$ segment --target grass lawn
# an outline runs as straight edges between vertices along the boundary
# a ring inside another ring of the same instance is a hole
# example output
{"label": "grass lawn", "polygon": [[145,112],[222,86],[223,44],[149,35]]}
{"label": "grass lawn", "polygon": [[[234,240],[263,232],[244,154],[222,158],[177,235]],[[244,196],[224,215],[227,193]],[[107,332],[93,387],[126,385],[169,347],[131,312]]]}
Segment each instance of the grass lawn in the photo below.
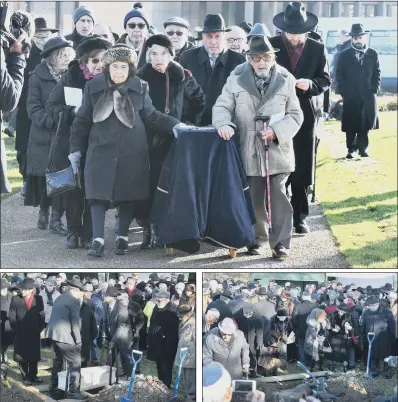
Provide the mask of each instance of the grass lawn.
{"label": "grass lawn", "polygon": [[19,192],[22,186],[22,177],[19,172],[18,163],[16,157],[16,152],[14,148],[15,142],[15,137],[11,138],[3,133],[0,133],[4,139],[6,148],[7,158],[8,179],[9,179],[12,189],[12,193],[6,194],[2,194],[0,198],[4,198],[16,193]]}
{"label": "grass lawn", "polygon": [[348,259],[353,268],[397,268],[397,115],[396,111],[380,113],[380,125],[381,129],[369,132],[370,144],[368,150],[370,158],[346,160],[345,134],[340,131],[341,123],[335,121],[326,123],[319,147],[317,161],[317,170],[316,193],[341,251]]}

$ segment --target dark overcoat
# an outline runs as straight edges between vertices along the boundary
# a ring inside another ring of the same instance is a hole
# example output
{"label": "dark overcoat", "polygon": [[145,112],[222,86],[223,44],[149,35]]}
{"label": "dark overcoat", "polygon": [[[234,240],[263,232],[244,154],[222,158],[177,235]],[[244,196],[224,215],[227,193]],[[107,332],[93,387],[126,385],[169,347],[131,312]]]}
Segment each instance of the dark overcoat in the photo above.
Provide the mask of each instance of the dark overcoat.
{"label": "dark overcoat", "polygon": [[[59,141],[54,162],[53,169],[55,171],[62,170],[70,166],[70,162],[68,158],[70,143],[70,131],[75,114],[75,107],[73,106],[66,105],[65,100],[64,88],[66,87],[77,88],[83,90],[88,81],[84,77],[83,73],[80,69],[78,60],[73,60],[69,65],[68,69],[56,85],[46,105],[46,108],[49,114],[55,122],[57,127],[59,126]],[[54,134],[53,136],[52,146],[54,139]],[[61,115],[61,122],[60,119],[60,113]]]}
{"label": "dark overcoat", "polygon": [[310,38],[307,38],[301,55],[294,71],[292,69],[288,51],[282,35],[269,38],[273,47],[281,50],[277,54],[277,63],[287,69],[297,80],[302,78],[311,80],[310,89],[305,92],[296,87],[296,93],[299,99],[301,108],[304,115],[304,121],[300,129],[293,139],[293,143],[295,154],[296,166],[294,174],[295,182],[307,186],[313,184],[315,165],[315,149],[316,127],[317,120],[316,117],[317,108],[316,104],[317,96],[321,95],[330,87],[331,81],[324,48],[324,45]]}
{"label": "dark overcoat", "polygon": [[162,360],[167,361],[174,361],[176,354],[178,342],[178,336],[179,322],[175,307],[170,301],[165,307],[161,309],[157,306],[155,306],[151,317],[148,335],[148,343],[149,349],[148,348],[147,360],[156,361]]}
{"label": "dark overcoat", "polygon": [[253,316],[249,318],[246,318],[243,313],[243,309],[241,309],[232,316],[238,326],[238,329],[243,332],[246,340],[249,345],[251,354],[255,356],[257,348],[263,345],[263,337],[264,333],[263,326],[263,322],[261,318],[256,316]]}
{"label": "dark overcoat", "polygon": [[152,104],[148,91],[148,84],[137,77],[130,78],[123,84],[135,110],[127,111],[135,114],[135,120],[133,128],[128,128],[117,118],[114,110],[108,118],[98,123],[93,123],[93,110],[97,102],[108,88],[108,84],[105,75],[101,74],[87,83],[84,92],[82,105],[76,115],[71,129],[70,152],[80,151],[82,155],[86,153],[86,160],[84,173],[86,198],[90,199],[110,201],[124,201],[143,200],[149,197],[149,162],[147,137],[146,128],[150,127],[167,136],[179,121],[156,110]]}
{"label": "dark overcoat", "polygon": [[372,344],[371,357],[373,359],[383,359],[391,355],[393,342],[396,342],[396,321],[391,310],[380,306],[379,309],[375,312],[367,310],[362,314],[362,330],[361,335],[363,340],[367,343],[367,337],[369,332],[374,332],[376,337]]}
{"label": "dark overcoat", "polygon": [[185,51],[188,50],[195,48],[196,46],[193,42],[187,41],[183,47],[178,51],[175,52],[174,62],[175,60],[175,62],[179,63],[181,54]]}
{"label": "dark overcoat", "polygon": [[119,350],[126,350],[130,348],[132,344],[132,333],[127,306],[123,305],[120,301],[116,301],[116,303],[111,313],[109,305],[104,303],[104,331],[107,339],[111,342],[115,344]]}
{"label": "dark overcoat", "polygon": [[82,342],[81,349],[81,356],[84,361],[90,361],[91,346],[94,339],[98,338],[98,329],[94,310],[94,306],[92,302],[85,300],[82,305],[80,310],[81,324],[81,338]]}
{"label": "dark overcoat", "polygon": [[51,141],[55,123],[51,113],[50,115],[46,109],[46,103],[57,83],[55,79],[51,74],[46,63],[42,62],[36,67],[29,80],[29,86],[27,102],[27,113],[32,122],[30,133],[27,153],[28,157],[27,164],[27,173],[31,175],[40,176],[44,176],[48,163]]}
{"label": "dark overcoat", "polygon": [[212,109],[226,82],[232,71],[239,65],[247,61],[243,55],[228,49],[223,52],[218,58],[212,70],[208,54],[204,46],[187,50],[180,55],[180,64],[186,69],[190,70],[206,96],[206,103],[204,112],[201,121],[201,126],[212,125]]}
{"label": "dark overcoat", "polygon": [[26,67],[24,73],[24,82],[22,91],[21,96],[19,100],[18,107],[16,123],[16,127],[15,150],[22,152],[26,152],[28,146],[29,136],[31,128],[31,120],[28,115],[27,108],[27,104],[28,92],[30,77],[31,73],[35,70],[36,66],[40,64],[42,59],[40,55],[41,51],[37,46],[33,45],[31,51],[27,60]]}
{"label": "dark overcoat", "polygon": [[377,101],[377,94],[380,88],[381,73],[378,54],[376,50],[369,48],[365,53],[362,65],[360,65],[355,55],[355,50],[351,48],[345,50],[340,54],[337,62],[336,75],[336,93],[341,94],[343,99],[342,131],[345,132],[357,133],[363,130],[369,130],[378,129],[379,125]]}
{"label": "dark overcoat", "polygon": [[210,302],[207,307],[206,312],[206,313],[211,309],[215,309],[219,311],[220,315],[219,322],[220,322],[225,318],[229,317],[230,319],[232,316],[232,312],[228,304],[223,301],[224,300],[218,299],[217,300]]}
{"label": "dark overcoat", "polygon": [[83,37],[77,33],[76,28],[75,28],[71,34],[65,35],[65,39],[73,42],[73,47],[75,51],[83,39]]}
{"label": "dark overcoat", "polygon": [[14,359],[16,362],[25,361],[40,361],[41,357],[40,334],[45,327],[45,321],[43,300],[41,296],[35,295],[33,301],[31,309],[29,310],[22,295],[12,296],[9,313],[9,317],[11,328],[15,331],[14,352]]}
{"label": "dark overcoat", "polygon": [[[169,114],[179,120],[189,125],[199,125],[205,104],[205,96],[195,79],[189,71],[182,68],[180,64],[172,61],[168,64],[167,72],[169,76]],[[148,138],[151,178],[151,200],[155,194],[157,185],[164,160],[174,139],[173,134],[165,135],[159,135],[155,130],[147,130]],[[149,87],[149,95],[155,108],[161,112],[165,112],[166,100],[166,75],[155,70],[151,64],[147,63],[138,71],[137,76],[148,83]]]}
{"label": "dark overcoat", "polygon": [[332,328],[337,326],[341,329],[337,332],[329,331],[329,341],[333,351],[333,360],[337,362],[341,362],[348,361],[348,349],[354,346],[350,333],[348,334],[345,333],[345,322],[352,326],[352,321],[351,314],[347,313],[340,317],[337,311],[329,317],[329,320]]}
{"label": "dark overcoat", "polygon": [[313,309],[317,308],[317,305],[305,299],[303,302],[295,306],[291,318],[292,325],[294,329],[296,337],[299,338],[304,339],[306,334],[307,328],[308,326],[306,322],[308,317]]}
{"label": "dark overcoat", "polygon": [[12,295],[9,291],[6,296],[0,295],[1,320],[1,328],[0,337],[1,335],[0,342],[1,346],[8,346],[13,343],[14,337],[13,331],[10,324],[9,317],[9,312],[12,296]]}

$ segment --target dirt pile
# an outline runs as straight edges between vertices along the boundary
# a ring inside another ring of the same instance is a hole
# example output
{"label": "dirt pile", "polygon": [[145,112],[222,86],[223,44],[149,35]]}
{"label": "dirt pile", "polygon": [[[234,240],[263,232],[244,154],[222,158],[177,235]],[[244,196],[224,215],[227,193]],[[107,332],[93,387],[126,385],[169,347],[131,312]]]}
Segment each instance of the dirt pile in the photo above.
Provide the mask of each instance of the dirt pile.
{"label": "dirt pile", "polygon": [[[138,375],[135,379],[132,396],[132,400],[139,402],[164,402],[169,400],[172,395],[172,391],[167,388],[158,378],[150,376]],[[119,384],[108,387],[89,399],[89,402],[119,402],[122,397],[126,397],[128,389],[129,383],[128,381],[120,381]],[[174,401],[178,402],[183,402],[186,400],[181,396]]]}
{"label": "dirt pile", "polygon": [[0,384],[0,401],[3,402],[43,402],[44,398],[14,383],[9,383],[9,387],[5,387],[1,382]]}

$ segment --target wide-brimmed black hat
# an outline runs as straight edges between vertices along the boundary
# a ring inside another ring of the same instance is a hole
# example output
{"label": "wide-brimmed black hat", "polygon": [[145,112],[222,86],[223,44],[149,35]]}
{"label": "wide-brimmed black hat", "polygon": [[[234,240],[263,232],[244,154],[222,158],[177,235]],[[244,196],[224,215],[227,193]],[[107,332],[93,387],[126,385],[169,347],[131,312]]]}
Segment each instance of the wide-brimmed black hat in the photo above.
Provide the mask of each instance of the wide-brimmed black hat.
{"label": "wide-brimmed black hat", "polygon": [[228,290],[224,290],[224,293],[223,291],[222,296],[232,300],[233,298],[232,293],[231,291],[227,289]]}
{"label": "wide-brimmed black hat", "polygon": [[54,51],[62,48],[69,47],[73,48],[73,42],[71,41],[66,40],[65,37],[53,37],[55,38],[50,38],[45,44],[44,43],[43,50],[40,55],[44,58],[48,56]]}
{"label": "wide-brimmed black hat", "polygon": [[268,293],[268,292],[267,288],[263,286],[264,287],[260,287],[258,293],[258,295],[262,296],[266,296]]}
{"label": "wide-brimmed black hat", "polygon": [[244,30],[248,35],[249,33],[252,28],[252,24],[250,22],[244,21],[238,24],[238,26]]}
{"label": "wide-brimmed black hat", "polygon": [[85,54],[89,53],[92,51],[97,50],[104,51],[110,49],[113,44],[103,37],[99,35],[90,35],[83,37],[81,42],[76,49],[76,54],[77,58],[81,58]]}
{"label": "wide-brimmed black hat", "polygon": [[205,18],[204,22],[203,27],[202,33],[223,32],[230,32],[231,30],[230,28],[226,28],[225,22],[224,19],[221,14],[208,14]]}
{"label": "wide-brimmed black hat", "polygon": [[117,297],[119,291],[117,287],[115,286],[108,286],[108,287],[105,293],[105,296],[112,297]]}
{"label": "wide-brimmed black hat", "polygon": [[37,287],[33,279],[31,278],[25,278],[22,283],[21,288],[21,290],[27,290],[36,289]]}
{"label": "wide-brimmed black hat", "polygon": [[249,50],[247,54],[250,55],[263,55],[273,53],[275,53],[279,51],[279,49],[273,47],[269,40],[266,36],[255,36],[251,39],[250,43],[250,47]]}
{"label": "wide-brimmed black hat", "polygon": [[306,33],[314,29],[318,23],[318,17],[314,14],[306,11],[306,8],[304,4],[300,2],[290,2],[286,7],[285,11],[276,15],[273,19],[273,22],[275,26],[284,32],[295,34],[301,34]]}
{"label": "wide-brimmed black hat", "polygon": [[352,37],[354,36],[358,36],[370,33],[370,31],[368,30],[364,30],[363,24],[359,23],[357,23],[352,25],[351,30],[347,35]]}
{"label": "wide-brimmed black hat", "polygon": [[341,303],[341,304],[337,306],[337,309],[345,312],[348,312],[349,308],[349,306],[345,303]]}
{"label": "wide-brimmed black hat", "polygon": [[80,280],[76,278],[72,278],[74,279],[68,280],[66,281],[66,285],[74,288],[78,288],[79,290],[84,291],[84,286]]}
{"label": "wide-brimmed black hat", "polygon": [[35,32],[46,32],[51,31],[49,32],[56,33],[60,31],[61,30],[54,28],[48,28],[47,25],[45,18],[41,17],[39,17],[34,20],[35,26]]}

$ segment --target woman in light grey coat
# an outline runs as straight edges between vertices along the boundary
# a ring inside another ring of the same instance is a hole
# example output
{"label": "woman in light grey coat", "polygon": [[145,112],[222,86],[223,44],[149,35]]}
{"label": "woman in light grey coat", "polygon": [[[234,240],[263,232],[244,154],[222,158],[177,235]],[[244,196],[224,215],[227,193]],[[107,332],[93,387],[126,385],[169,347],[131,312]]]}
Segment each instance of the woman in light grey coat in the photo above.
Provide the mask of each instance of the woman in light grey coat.
{"label": "woman in light grey coat", "polygon": [[[253,201],[256,217],[255,233],[257,238],[248,248],[250,254],[260,254],[260,249],[268,239],[274,258],[283,258],[289,255],[293,223],[292,208],[285,192],[285,184],[289,174],[295,170],[295,163],[292,139],[298,131],[303,121],[303,116],[295,89],[295,79],[286,69],[276,64],[275,50],[265,36],[255,36],[250,42],[247,62],[240,65],[232,72],[213,108],[212,123],[223,139],[228,140],[237,132],[243,166],[248,177],[251,197]],[[269,165],[272,220],[272,230],[269,234],[268,215],[266,207],[266,167],[264,140],[267,140],[269,147]],[[257,116],[270,117],[268,126],[265,130],[262,121],[256,121]]]}

